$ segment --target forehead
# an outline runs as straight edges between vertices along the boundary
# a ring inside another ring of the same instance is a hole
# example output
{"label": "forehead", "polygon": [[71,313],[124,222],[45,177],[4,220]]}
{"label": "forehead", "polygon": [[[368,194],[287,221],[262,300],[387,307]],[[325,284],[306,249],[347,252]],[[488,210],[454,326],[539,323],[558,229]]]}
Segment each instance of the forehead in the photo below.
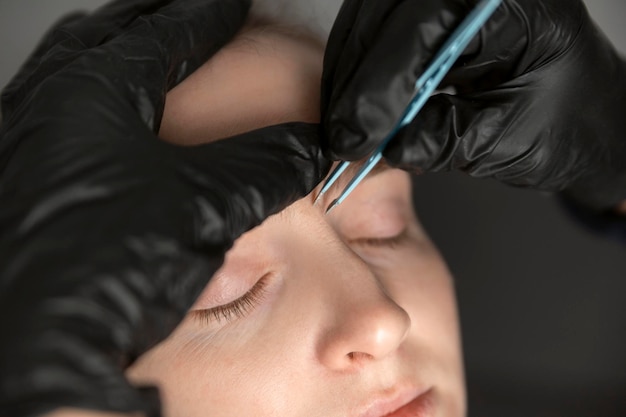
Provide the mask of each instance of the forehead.
{"label": "forehead", "polygon": [[392,168],[383,163],[376,166],[344,201],[328,215],[324,214],[329,205],[336,199],[359,168],[361,164],[355,163],[347,170],[317,203],[314,203],[324,183],[322,182],[310,194],[292,204],[271,218],[267,223],[272,224],[276,221],[285,221],[291,223],[305,213],[315,213],[313,217],[319,217],[316,221],[331,222],[344,221],[358,213],[360,217],[367,216],[372,210],[376,211],[381,206],[388,206],[392,204],[398,210],[411,217],[409,212],[413,212],[411,182],[409,174],[403,170]]}

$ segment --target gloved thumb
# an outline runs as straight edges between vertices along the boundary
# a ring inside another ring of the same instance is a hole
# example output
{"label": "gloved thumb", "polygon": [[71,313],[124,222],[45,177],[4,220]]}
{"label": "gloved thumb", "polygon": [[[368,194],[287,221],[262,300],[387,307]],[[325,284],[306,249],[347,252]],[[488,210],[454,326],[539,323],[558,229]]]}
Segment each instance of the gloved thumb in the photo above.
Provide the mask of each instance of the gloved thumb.
{"label": "gloved thumb", "polygon": [[[415,93],[415,82],[450,35],[470,9],[468,3],[455,0],[424,0],[418,1],[345,2],[330,37],[324,62],[322,111],[323,121],[328,136],[322,146],[330,159],[356,160],[362,158],[374,149],[393,127]],[[341,30],[341,24],[348,29]]]}
{"label": "gloved thumb", "polygon": [[[390,165],[417,173],[461,170],[475,177],[491,177],[515,185],[531,185],[520,182],[520,178],[532,179],[531,173],[543,156],[537,154],[540,150],[533,145],[533,141],[517,137],[521,127],[531,115],[523,110],[525,101],[521,97],[514,98],[512,90],[502,89],[470,96],[462,96],[442,94],[431,97],[428,102],[412,123],[401,130],[390,142],[384,152],[384,156]],[[527,123],[524,128],[529,137],[536,137],[532,131],[533,123]]]}
{"label": "gloved thumb", "polygon": [[[308,194],[324,178],[330,167],[330,161],[325,159],[319,146],[320,125],[295,122],[272,126],[202,145],[176,148],[185,160],[185,175],[189,183],[196,186],[199,199],[203,199],[218,211],[213,216],[206,212],[201,216],[194,216],[204,224],[196,224],[192,246],[200,250],[212,247],[216,237],[223,242],[234,240],[243,233],[261,223],[267,217],[280,211],[292,203]],[[203,212],[199,206],[198,213]]]}

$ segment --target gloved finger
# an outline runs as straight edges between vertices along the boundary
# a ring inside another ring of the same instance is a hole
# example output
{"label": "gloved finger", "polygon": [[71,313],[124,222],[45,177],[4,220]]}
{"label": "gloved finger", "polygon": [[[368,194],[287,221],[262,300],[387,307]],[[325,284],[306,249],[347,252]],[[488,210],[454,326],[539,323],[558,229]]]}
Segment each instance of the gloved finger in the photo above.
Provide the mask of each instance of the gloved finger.
{"label": "gloved finger", "polygon": [[[466,2],[455,0],[403,1],[393,9],[378,32],[374,41],[367,49],[357,66],[351,61],[355,58],[346,53],[339,60],[336,71],[341,77],[336,76],[329,108],[324,121],[329,136],[328,153],[331,158],[351,160],[362,158],[376,146],[392,128],[413,95],[415,82],[449,35],[472,8]],[[360,39],[355,29],[348,42],[356,45]],[[356,46],[347,45],[345,50],[354,50]]]}
{"label": "gloved finger", "polygon": [[529,41],[529,33],[526,20],[521,10],[512,2],[504,0],[481,29],[479,33],[457,61],[442,83],[442,87],[453,86],[459,94],[466,94],[478,91],[494,89],[499,85],[518,76],[523,72],[524,62],[522,58]]}
{"label": "gloved finger", "polygon": [[[384,156],[389,164],[415,173],[461,170],[475,177],[491,177],[508,183],[522,186],[531,184],[518,182],[520,178],[531,181],[533,177],[532,173],[538,165],[546,162],[544,156],[545,149],[538,146],[534,138],[540,137],[541,132],[534,130],[536,114],[528,111],[529,101],[517,95],[515,86],[472,96],[464,97],[442,94],[432,97],[414,121],[397,134],[384,151]],[[500,146],[506,136],[508,145]]]}
{"label": "gloved finger", "polygon": [[74,22],[82,19],[86,16],[85,12],[78,11],[63,16],[50,27],[45,33],[38,44],[24,63],[20,68],[15,78],[11,83],[15,82],[15,79],[24,78],[29,75],[41,63],[41,59],[49,52],[57,39],[57,32],[63,27]]}
{"label": "gloved finger", "polygon": [[[480,44],[475,51],[466,51],[444,80],[447,85],[453,85],[459,93],[464,94],[477,91],[494,89],[501,84],[549,63],[575,42],[587,17],[582,2],[572,2],[568,0],[554,0],[547,2],[532,2],[531,8],[524,2],[505,0],[481,30]],[[546,21],[559,22],[552,25],[549,31],[546,30]],[[562,13],[566,8],[568,13]]]}
{"label": "gloved finger", "polygon": [[[166,92],[187,76],[232,38],[244,22],[251,0],[180,0],[172,3],[152,15],[143,16],[135,20],[123,34],[100,46],[84,52],[79,59],[65,68],[64,73],[37,91],[40,102],[33,102],[34,110],[40,114],[55,114],[66,119],[69,111],[74,111],[82,121],[65,125],[64,130],[76,128],[75,135],[85,135],[91,133],[98,136],[108,135],[109,139],[127,139],[127,124],[141,119],[154,133],[160,125]],[[58,103],[53,103],[61,96],[69,105],[59,109]],[[104,132],[107,127],[116,130]]]}
{"label": "gloved finger", "polygon": [[3,119],[7,120],[15,107],[21,103],[23,97],[44,79],[49,77],[75,59],[80,51],[98,46],[109,38],[116,35],[139,16],[152,13],[173,0],[117,0],[103,6],[89,15],[82,12],[73,13],[64,17],[52,26],[44,36],[34,52],[22,67],[16,76],[3,91],[2,97]]}
{"label": "gloved finger", "polygon": [[[162,236],[128,234],[124,240],[115,232],[125,226],[132,228],[116,211],[115,199],[102,198],[91,194],[70,214],[64,213],[50,216],[53,221],[33,232],[36,238],[25,238],[11,226],[0,242],[4,254],[14,256],[2,266],[4,290],[1,299],[3,308],[13,312],[14,316],[3,314],[0,320],[0,329],[15,336],[14,342],[0,345],[0,369],[14,377],[0,379],[0,388],[3,395],[3,411],[10,415],[41,415],[63,406],[124,413],[139,412],[146,416],[160,416],[158,396],[155,390],[146,389],[138,390],[127,381],[123,372],[137,357],[163,339],[174,329],[220,263],[218,259],[211,263]],[[162,223],[172,222],[165,212],[161,214]],[[10,239],[21,241],[22,245],[8,245]],[[123,214],[135,215],[136,205]],[[42,355],[38,347],[45,346],[47,355]],[[21,301],[30,292],[29,304]],[[55,308],[56,300],[61,300],[62,308]],[[106,213],[102,206],[113,210],[113,214]],[[3,210],[4,215],[16,213],[10,210]],[[37,380],[42,373],[50,377]]]}
{"label": "gloved finger", "polygon": [[[194,222],[192,246],[204,253],[216,245],[215,237],[220,237],[222,242],[237,238],[241,234],[259,224],[266,218],[306,195],[327,175],[331,162],[325,159],[319,146],[320,126],[315,124],[289,123],[265,128],[204,145],[179,148],[185,163],[185,177],[188,183],[194,185],[201,199],[196,199],[193,214]],[[205,207],[216,207],[218,212],[207,211]],[[216,195],[215,189],[225,191]],[[219,155],[219,164],[215,160],[215,155]]]}
{"label": "gloved finger", "polygon": [[[63,26],[77,20],[82,19],[86,14],[82,12],[76,12],[64,16],[59,20],[45,33],[40,42],[15,75],[2,91],[1,104],[2,116],[3,120],[8,120],[16,107],[20,104],[27,93],[44,78],[55,72],[52,68],[42,70],[40,66],[42,65],[42,58],[49,54],[50,50],[57,40],[58,29]],[[54,67],[58,69],[63,66],[55,62]],[[33,77],[37,72],[39,76]]]}
{"label": "gloved finger", "polygon": [[169,67],[168,88],[172,88],[194,71],[211,56],[225,45],[234,36],[244,23],[250,7],[252,0],[179,0],[160,10],[158,14],[147,17],[144,22],[138,24],[142,31],[147,31],[156,35],[161,48],[169,59]]}
{"label": "gloved finger", "polygon": [[396,5],[398,0],[381,1],[361,0],[344,0],[333,25],[325,51],[321,101],[322,109],[322,115],[326,113],[328,102],[334,89],[343,89],[343,85],[350,79],[344,74],[338,72],[338,66],[344,54],[349,54],[350,58],[343,59],[343,63],[340,70],[352,74],[361,61],[368,48],[373,42],[385,19]]}
{"label": "gloved finger", "polygon": [[108,39],[116,35],[140,16],[145,15],[149,15],[156,12],[161,8],[172,2],[174,0],[116,0],[106,4],[84,18],[73,22],[60,28],[63,34],[76,40],[75,47],[82,49],[87,49],[95,47],[103,43]]}

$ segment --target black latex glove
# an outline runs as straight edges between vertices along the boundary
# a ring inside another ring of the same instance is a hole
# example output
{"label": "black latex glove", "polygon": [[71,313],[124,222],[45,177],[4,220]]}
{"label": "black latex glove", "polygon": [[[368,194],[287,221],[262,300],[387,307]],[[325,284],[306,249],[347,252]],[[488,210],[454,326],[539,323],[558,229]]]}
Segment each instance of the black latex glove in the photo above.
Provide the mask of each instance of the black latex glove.
{"label": "black latex glove", "polygon": [[[492,177],[512,185],[563,192],[589,208],[608,209],[626,198],[626,66],[609,42],[593,23],[581,0],[503,0],[502,4],[470,45],[442,85],[455,87],[457,95],[440,94],[432,97],[416,119],[393,139],[384,154],[389,164],[416,172],[461,170],[475,177]],[[445,40],[478,1],[461,0],[345,0],[331,34],[324,65],[323,118],[330,141],[323,146],[332,159],[359,159],[369,153],[399,119],[413,92],[414,83]]]}
{"label": "black latex glove", "polygon": [[141,392],[130,387],[122,370],[142,353],[163,339],[179,322],[223,260],[225,252],[239,235],[310,191],[329,168],[318,147],[318,126],[299,124],[282,125],[201,146],[183,148],[161,141],[154,135],[160,123],[166,91],[182,80],[231,38],[245,20],[250,0],[120,0],[87,17],[74,16],[49,34],[3,95],[4,120],[0,142],[0,416],[34,416],[63,406],[123,412],[142,411],[150,414],[159,407],[154,390]]}

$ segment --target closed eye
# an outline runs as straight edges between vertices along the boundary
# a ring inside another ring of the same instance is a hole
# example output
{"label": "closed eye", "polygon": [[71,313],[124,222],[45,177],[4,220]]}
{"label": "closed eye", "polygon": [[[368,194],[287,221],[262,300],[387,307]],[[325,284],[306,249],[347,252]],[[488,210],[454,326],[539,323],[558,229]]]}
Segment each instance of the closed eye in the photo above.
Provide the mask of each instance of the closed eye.
{"label": "closed eye", "polygon": [[256,282],[252,288],[242,296],[237,299],[226,304],[206,309],[196,310],[191,312],[193,318],[198,320],[203,324],[208,325],[214,323],[223,324],[244,317],[258,305],[262,300],[266,290],[268,273]]}
{"label": "closed eye", "polygon": [[408,230],[406,227],[402,232],[395,236],[383,238],[378,238],[374,237],[368,238],[360,238],[349,240],[348,243],[360,246],[379,247],[394,248],[408,240]]}

